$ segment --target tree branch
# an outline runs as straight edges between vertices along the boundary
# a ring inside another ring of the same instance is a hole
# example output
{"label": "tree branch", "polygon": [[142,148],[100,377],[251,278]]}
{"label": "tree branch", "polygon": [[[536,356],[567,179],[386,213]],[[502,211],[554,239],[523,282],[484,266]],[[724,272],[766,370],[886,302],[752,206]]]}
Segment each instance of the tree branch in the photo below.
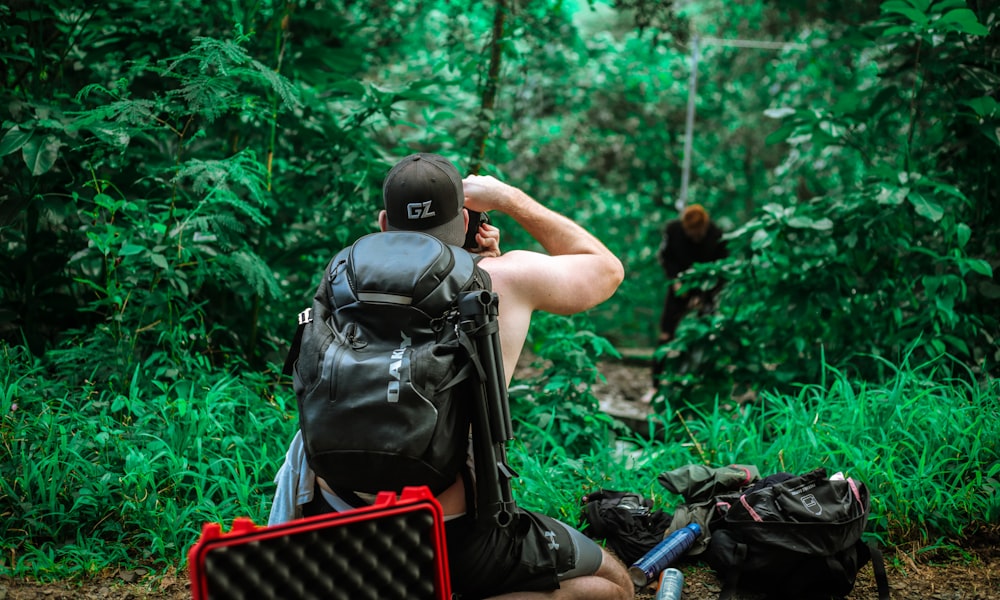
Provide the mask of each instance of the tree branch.
{"label": "tree branch", "polygon": [[483,159],[492,121],[491,114],[494,108],[497,92],[502,54],[501,44],[503,37],[503,32],[507,11],[508,0],[497,0],[492,29],[492,35],[490,51],[490,62],[486,79],[483,89],[483,93],[476,132],[477,139],[474,141],[473,152],[470,163],[469,172],[474,174],[478,173]]}

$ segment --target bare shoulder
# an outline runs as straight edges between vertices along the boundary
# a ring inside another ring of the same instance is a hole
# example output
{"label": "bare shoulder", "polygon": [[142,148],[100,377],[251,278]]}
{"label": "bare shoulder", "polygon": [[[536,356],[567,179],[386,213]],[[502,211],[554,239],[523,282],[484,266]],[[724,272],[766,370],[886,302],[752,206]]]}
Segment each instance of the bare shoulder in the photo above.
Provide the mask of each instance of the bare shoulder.
{"label": "bare shoulder", "polygon": [[499,291],[515,293],[525,290],[529,290],[546,276],[552,269],[556,268],[552,263],[550,256],[536,252],[521,250],[513,250],[496,257],[488,257],[481,260],[479,265],[490,274],[495,288]]}
{"label": "bare shoulder", "polygon": [[501,273],[517,271],[527,267],[540,261],[540,259],[548,258],[547,255],[535,252],[523,250],[511,250],[503,253],[502,255],[493,257],[485,257],[480,261],[480,265],[493,275],[494,272]]}
{"label": "bare shoulder", "polygon": [[495,289],[500,295],[528,310],[541,310],[558,314],[573,314],[590,308],[609,298],[621,280],[614,275],[604,276],[600,262],[590,255],[550,255],[524,250],[513,250],[498,257],[484,258],[480,264],[490,275]]}

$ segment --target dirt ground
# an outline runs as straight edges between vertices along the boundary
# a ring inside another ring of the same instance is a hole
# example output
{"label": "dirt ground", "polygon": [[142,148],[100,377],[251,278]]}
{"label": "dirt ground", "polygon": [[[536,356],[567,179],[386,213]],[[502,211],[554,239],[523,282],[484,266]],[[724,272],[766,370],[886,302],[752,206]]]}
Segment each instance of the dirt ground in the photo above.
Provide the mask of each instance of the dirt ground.
{"label": "dirt ground", "polygon": [[[931,559],[917,553],[918,548],[894,548],[886,552],[885,560],[889,578],[891,599],[900,600],[1000,600],[1000,523],[993,531],[985,532],[966,542],[962,549],[963,558],[959,560]],[[0,600],[190,600],[191,592],[187,574],[182,572],[154,575],[140,569],[105,574],[85,582],[43,584],[0,576]],[[597,386],[595,390],[602,399],[602,407],[610,413],[641,420],[648,408],[641,398],[648,388],[649,372],[641,363],[616,362],[603,364],[603,373],[609,382]],[[715,600],[721,590],[720,583],[712,571],[700,565],[682,566],[685,577],[683,600]],[[877,600],[878,596],[872,569],[869,564],[861,572],[849,600]],[[638,590],[636,598],[640,600],[654,600],[653,590]],[[755,600],[748,595],[739,600]]]}
{"label": "dirt ground", "polygon": [[[998,547],[987,549],[980,549],[969,562],[940,565],[917,564],[905,555],[888,557],[890,597],[897,600],[1000,600],[1000,564]],[[134,572],[124,572],[97,578],[88,582],[68,584],[64,583],[41,584],[20,580],[0,578],[0,600],[190,600],[192,596],[186,575],[176,573],[162,577],[143,576]],[[685,582],[682,600],[716,600],[721,590],[719,582],[712,571],[700,566],[683,567]],[[878,596],[870,564],[862,570],[849,600],[877,600]],[[635,597],[639,600],[654,600],[654,591],[640,590]],[[741,596],[740,600],[754,600],[753,596]]]}

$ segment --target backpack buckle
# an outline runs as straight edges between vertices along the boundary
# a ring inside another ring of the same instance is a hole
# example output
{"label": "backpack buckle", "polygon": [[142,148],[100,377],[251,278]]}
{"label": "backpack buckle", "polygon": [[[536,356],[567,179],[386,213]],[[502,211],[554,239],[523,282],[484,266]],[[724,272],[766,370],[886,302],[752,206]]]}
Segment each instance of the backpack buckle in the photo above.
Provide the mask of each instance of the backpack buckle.
{"label": "backpack buckle", "polygon": [[312,309],[311,307],[304,310],[298,314],[298,324],[303,325],[312,322]]}

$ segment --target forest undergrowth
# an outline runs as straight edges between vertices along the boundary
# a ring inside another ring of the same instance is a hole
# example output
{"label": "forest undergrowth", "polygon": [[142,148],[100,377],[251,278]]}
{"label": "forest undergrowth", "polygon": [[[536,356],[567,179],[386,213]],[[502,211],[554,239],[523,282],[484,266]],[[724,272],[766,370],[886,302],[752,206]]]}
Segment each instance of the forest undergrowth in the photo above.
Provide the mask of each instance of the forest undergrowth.
{"label": "forest undergrowth", "polygon": [[[1000,527],[995,524],[981,526],[974,532],[967,528],[958,527],[967,534],[931,534],[905,541],[886,536],[886,562],[889,573],[892,598],[900,600],[925,600],[929,598],[952,600],[994,600],[1000,597]],[[156,566],[116,566],[109,564],[87,573],[76,570],[55,570],[52,563],[48,572],[24,570],[14,574],[5,562],[5,575],[0,575],[0,598],[7,600],[77,599],[84,600],[130,599],[135,600],[185,600],[192,597],[186,567],[176,558],[157,561]],[[626,403],[641,405],[648,378],[648,366],[617,360],[604,360],[598,368],[606,380],[593,387],[598,401],[612,400],[612,406]],[[581,472],[594,473],[583,465],[593,461],[582,460],[568,472],[557,473],[557,481],[542,489],[530,479],[540,474],[528,470],[521,488],[535,487],[538,495],[569,494],[567,504],[555,512],[572,520],[574,507],[571,503]],[[691,561],[681,564],[686,579],[684,600],[714,600],[721,589],[717,576],[704,565]],[[647,482],[635,486],[613,479],[604,482],[643,491],[656,497],[659,507],[669,510],[671,505],[664,492],[648,486],[648,475],[658,472],[653,469],[632,480]],[[850,600],[875,599],[877,595],[871,566],[862,570]],[[528,380],[544,372],[544,368],[526,366],[518,374]],[[653,592],[647,588],[636,595],[641,600],[652,600]],[[883,517],[878,518],[884,522],[900,522],[902,517]],[[17,550],[8,545],[4,556],[14,556]],[[648,404],[635,409],[648,414],[652,411]],[[994,494],[992,502],[996,502],[995,491],[984,489],[985,495]],[[887,506],[885,498],[875,506]],[[75,558],[63,555],[71,564]]]}

